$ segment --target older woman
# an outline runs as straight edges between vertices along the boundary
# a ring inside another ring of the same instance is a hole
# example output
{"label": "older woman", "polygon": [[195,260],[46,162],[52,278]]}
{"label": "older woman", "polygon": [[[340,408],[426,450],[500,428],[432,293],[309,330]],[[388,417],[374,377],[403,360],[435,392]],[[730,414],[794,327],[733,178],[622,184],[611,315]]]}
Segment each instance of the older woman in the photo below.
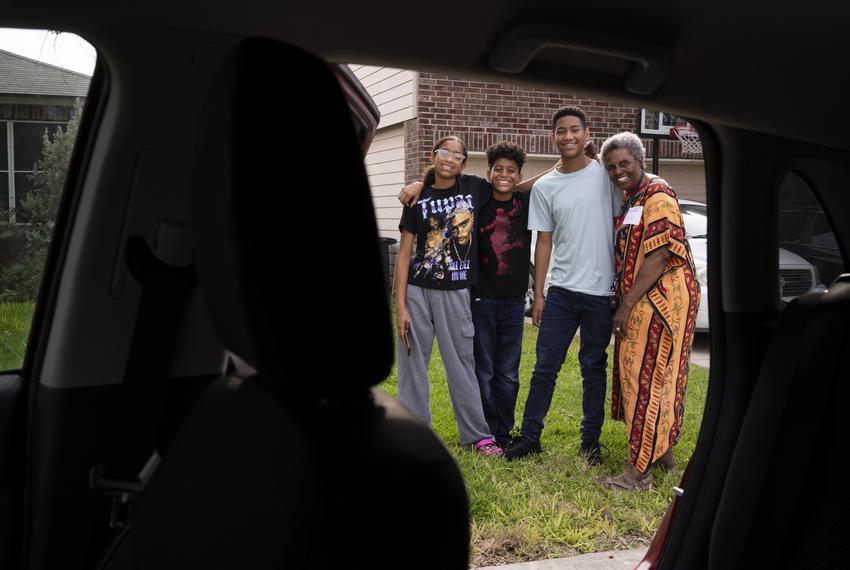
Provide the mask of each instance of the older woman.
{"label": "older woman", "polygon": [[634,134],[626,132],[609,137],[601,147],[601,160],[613,183],[624,191],[624,201],[615,225],[615,251],[616,273],[614,292],[618,304],[613,320],[615,342],[612,387],[612,418],[625,420],[627,430],[629,457],[624,473],[600,479],[603,486],[614,489],[649,489],[652,482],[651,465],[669,469],[675,467],[672,448],[679,438],[682,425],[689,356],[692,344],[700,293],[692,255],[687,241],[675,191],[663,180],[644,171],[645,150],[639,138]]}

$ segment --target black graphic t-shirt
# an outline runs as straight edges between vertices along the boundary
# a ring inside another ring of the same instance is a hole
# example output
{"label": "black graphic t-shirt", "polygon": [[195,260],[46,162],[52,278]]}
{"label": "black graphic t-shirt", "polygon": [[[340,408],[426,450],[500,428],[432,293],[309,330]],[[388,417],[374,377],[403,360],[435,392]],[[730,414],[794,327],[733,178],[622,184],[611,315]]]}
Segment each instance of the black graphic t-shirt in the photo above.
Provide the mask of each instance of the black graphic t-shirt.
{"label": "black graphic t-shirt", "polygon": [[473,289],[473,295],[480,296],[499,297],[518,296],[524,294],[528,287],[530,254],[531,248],[531,232],[527,229],[530,199],[530,193],[515,192],[511,199],[503,202],[492,198],[483,206],[479,218],[478,234],[480,239],[479,250],[480,267],[477,285]]}
{"label": "black graphic t-shirt", "polygon": [[416,206],[404,208],[398,229],[412,232],[416,238],[416,246],[409,271],[408,284],[425,288],[450,290],[471,287],[477,282],[477,250],[478,246],[477,215],[491,193],[489,184],[485,179],[472,175],[462,175],[453,187],[446,189],[435,189],[429,185],[424,188]]}

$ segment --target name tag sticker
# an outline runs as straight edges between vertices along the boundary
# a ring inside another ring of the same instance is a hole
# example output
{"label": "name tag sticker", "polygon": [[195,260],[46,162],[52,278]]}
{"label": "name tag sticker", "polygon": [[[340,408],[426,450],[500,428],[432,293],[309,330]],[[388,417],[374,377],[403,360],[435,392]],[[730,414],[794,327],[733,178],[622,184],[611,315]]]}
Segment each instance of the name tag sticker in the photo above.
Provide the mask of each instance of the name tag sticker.
{"label": "name tag sticker", "polygon": [[636,225],[641,222],[643,207],[641,206],[637,206],[633,207],[630,207],[621,225]]}

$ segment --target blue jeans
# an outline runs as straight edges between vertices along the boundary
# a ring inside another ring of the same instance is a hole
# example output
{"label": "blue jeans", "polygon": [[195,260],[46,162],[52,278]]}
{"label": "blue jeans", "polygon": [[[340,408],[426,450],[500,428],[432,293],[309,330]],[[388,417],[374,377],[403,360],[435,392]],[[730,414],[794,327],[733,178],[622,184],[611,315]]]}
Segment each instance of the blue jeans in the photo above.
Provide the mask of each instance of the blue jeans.
{"label": "blue jeans", "polygon": [[524,322],[524,296],[503,298],[493,297],[472,297],[472,319],[475,327],[474,346],[475,371],[481,395],[485,418],[492,434],[498,439],[507,439],[514,425],[515,407],[519,389],[519,366],[521,357]]}
{"label": "blue jeans", "polygon": [[576,330],[580,327],[580,343],[579,360],[583,383],[581,439],[584,444],[598,441],[604,419],[604,406],[606,391],[607,348],[611,339],[613,315],[608,296],[597,296],[574,292],[558,287],[549,287],[536,347],[537,359],[526,402],[522,428],[523,437],[537,442],[544,426],[543,421],[550,407],[557,376],[566,358],[566,354]]}

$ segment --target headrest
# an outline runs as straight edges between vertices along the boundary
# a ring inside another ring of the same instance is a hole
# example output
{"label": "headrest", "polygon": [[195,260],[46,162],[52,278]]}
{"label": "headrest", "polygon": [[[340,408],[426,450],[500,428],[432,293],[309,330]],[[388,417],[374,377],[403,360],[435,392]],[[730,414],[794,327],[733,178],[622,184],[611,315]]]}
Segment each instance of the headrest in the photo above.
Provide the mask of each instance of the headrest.
{"label": "headrest", "polygon": [[226,347],[256,368],[266,381],[285,382],[319,396],[345,396],[377,383],[388,376],[393,358],[392,336],[377,230],[369,186],[350,111],[337,80],[325,63],[300,49],[270,40],[250,39],[238,44],[215,75],[201,116],[193,181],[193,229],[198,277],[215,329]]}

